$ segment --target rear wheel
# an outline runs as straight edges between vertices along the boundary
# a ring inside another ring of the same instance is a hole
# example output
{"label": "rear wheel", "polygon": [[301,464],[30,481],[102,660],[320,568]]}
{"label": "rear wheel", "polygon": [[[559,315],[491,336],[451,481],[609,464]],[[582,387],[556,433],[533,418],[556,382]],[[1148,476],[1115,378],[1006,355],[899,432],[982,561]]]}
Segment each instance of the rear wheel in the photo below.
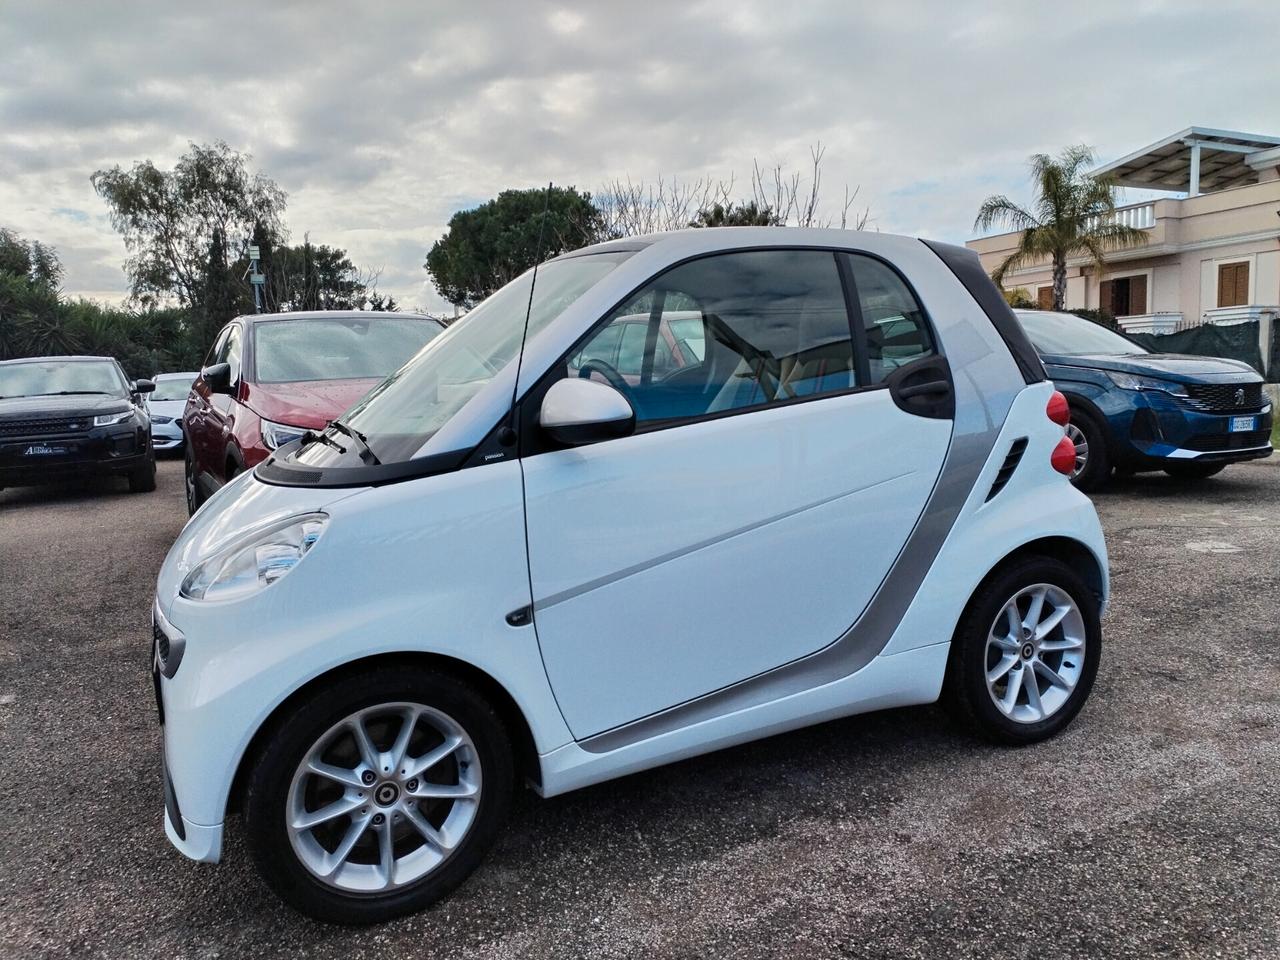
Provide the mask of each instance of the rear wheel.
{"label": "rear wheel", "polygon": [[317,691],[287,716],[260,753],[247,782],[245,815],[250,845],[261,874],[283,900],[317,920],[353,924],[379,922],[422,909],[452,891],[474,870],[492,844],[509,810],[514,780],[512,753],[506,733],[494,709],[469,685],[449,675],[424,668],[378,668]]}
{"label": "rear wheel", "polygon": [[1094,416],[1077,407],[1071,407],[1070,420],[1066,428],[1067,436],[1075,446],[1075,464],[1070,481],[1081,491],[1093,491],[1101,488],[1110,476],[1111,468],[1104,429]]}
{"label": "rear wheel", "polygon": [[133,470],[128,477],[130,492],[150,492],[156,490],[156,460],[154,451],[151,451],[143,464]]}
{"label": "rear wheel", "polygon": [[1093,684],[1102,650],[1097,601],[1081,578],[1063,562],[1045,557],[1030,557],[1014,562],[990,577],[971,601],[953,639],[943,699],[961,720],[987,739],[1017,745],[1048,739],[1069,724],[1085,703]]}
{"label": "rear wheel", "polygon": [[1178,464],[1168,464],[1162,468],[1166,474],[1177,479],[1196,480],[1206,479],[1215,475],[1225,469],[1226,463],[1180,463]]}

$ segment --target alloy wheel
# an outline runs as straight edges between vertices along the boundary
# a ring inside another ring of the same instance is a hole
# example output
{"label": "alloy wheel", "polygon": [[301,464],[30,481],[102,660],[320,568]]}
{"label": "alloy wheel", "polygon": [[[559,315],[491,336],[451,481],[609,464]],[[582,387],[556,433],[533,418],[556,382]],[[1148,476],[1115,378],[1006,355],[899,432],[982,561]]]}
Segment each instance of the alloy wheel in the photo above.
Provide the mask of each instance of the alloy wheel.
{"label": "alloy wheel", "polygon": [[418,703],[397,702],[362,709],[334,725],[313,744],[296,769],[289,788],[285,816],[290,842],[302,865],[321,882],[349,893],[380,893],[409,885],[432,873],[456,851],[475,822],[481,798],[481,770],[475,745],[464,729],[446,713]]}
{"label": "alloy wheel", "polygon": [[1052,716],[1067,703],[1080,680],[1085,664],[1086,631],[1083,617],[1074,600],[1065,590],[1052,584],[1040,583],[1023,588],[1006,602],[992,624],[987,638],[985,667],[987,689],[997,708],[1008,718],[1019,723],[1038,723]]}
{"label": "alloy wheel", "polygon": [[1075,460],[1071,480],[1079,477],[1086,467],[1089,453],[1089,444],[1084,432],[1073,422],[1069,422],[1066,427],[1066,435],[1071,441],[1075,448]]}

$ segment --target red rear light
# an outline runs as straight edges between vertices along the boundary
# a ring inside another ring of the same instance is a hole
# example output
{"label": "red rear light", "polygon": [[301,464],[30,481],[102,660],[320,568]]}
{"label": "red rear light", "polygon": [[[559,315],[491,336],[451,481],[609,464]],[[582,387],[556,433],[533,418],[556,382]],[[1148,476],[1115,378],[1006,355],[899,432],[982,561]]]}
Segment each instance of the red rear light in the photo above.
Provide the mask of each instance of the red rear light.
{"label": "red rear light", "polygon": [[1070,413],[1069,406],[1065,397],[1061,392],[1055,390],[1049,399],[1046,409],[1046,414],[1051,421],[1064,427],[1069,423]]}
{"label": "red rear light", "polygon": [[[1076,454],[1075,445],[1068,437],[1064,436],[1059,441],[1051,455],[1051,465],[1057,471],[1067,476],[1071,475],[1075,468]],[[1061,396],[1059,393],[1054,395]]]}

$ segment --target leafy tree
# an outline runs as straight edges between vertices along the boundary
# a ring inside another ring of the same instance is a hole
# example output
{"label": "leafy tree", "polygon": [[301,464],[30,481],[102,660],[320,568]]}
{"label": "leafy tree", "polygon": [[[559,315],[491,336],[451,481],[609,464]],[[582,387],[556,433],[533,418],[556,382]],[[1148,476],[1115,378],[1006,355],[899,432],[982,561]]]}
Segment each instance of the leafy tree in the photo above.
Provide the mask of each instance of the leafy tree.
{"label": "leafy tree", "polygon": [[718,202],[700,210],[689,226],[694,227],[747,226],[784,226],[784,221],[775,215],[770,207],[759,205],[756,200],[747,202],[723,204]]}
{"label": "leafy tree", "polygon": [[0,228],[0,274],[37,286],[56,290],[63,276],[63,267],[54,249],[38,241],[27,241],[8,228]]}
{"label": "leafy tree", "polygon": [[[263,310],[269,312],[305,310],[330,310],[363,309],[376,297],[377,272],[363,271],[354,264],[345,249],[311,243],[308,236],[300,246],[274,246],[260,244],[259,268],[265,276]],[[253,295],[246,282],[242,291],[241,312],[254,312]],[[238,281],[248,270],[247,256],[232,265],[231,272]],[[381,303],[394,302],[387,298],[378,298]]]}
{"label": "leafy tree", "polygon": [[209,248],[208,260],[204,276],[204,289],[200,296],[199,311],[203,322],[197,336],[202,342],[211,344],[218,331],[239,312],[232,270],[227,264],[228,256],[224,234],[220,228],[215,227]]}
{"label": "leafy tree", "polygon": [[147,305],[171,298],[188,307],[199,302],[208,285],[209,256],[215,233],[220,232],[225,250],[241,250],[257,227],[276,237],[283,232],[280,218],[286,204],[286,195],[271,179],[249,170],[249,158],[219,141],[211,145],[192,144],[171,171],[160,170],[149,160],[136,163],[127,171],[118,166],[94,172],[91,179],[96,191],[109,204],[113,226],[122,236],[130,255],[125,264],[135,300]]}
{"label": "leafy tree", "polygon": [[1139,245],[1148,241],[1145,231],[1115,222],[1115,182],[1109,178],[1090,175],[1086,170],[1096,162],[1093,151],[1085,145],[1067,147],[1057,159],[1041,153],[1029,158],[1035,194],[1032,211],[1021,207],[1002,195],[994,195],[983,201],[975,221],[974,230],[986,230],[998,223],[1022,232],[1017,249],[991,274],[997,285],[1003,287],[1003,278],[1014,268],[1046,258],[1053,264],[1053,309],[1061,311],[1065,307],[1067,258],[1079,255],[1090,257],[1100,275],[1105,269],[1105,254],[1111,250]]}
{"label": "leafy tree", "polygon": [[[467,310],[541,260],[595,242],[601,235],[601,216],[588,193],[580,193],[573,187],[551,187],[549,197],[547,189],[508,190],[476,208],[455,213],[449,222],[446,234],[431,247],[424,265],[441,295],[450,302]],[[543,232],[543,209],[547,211]]]}

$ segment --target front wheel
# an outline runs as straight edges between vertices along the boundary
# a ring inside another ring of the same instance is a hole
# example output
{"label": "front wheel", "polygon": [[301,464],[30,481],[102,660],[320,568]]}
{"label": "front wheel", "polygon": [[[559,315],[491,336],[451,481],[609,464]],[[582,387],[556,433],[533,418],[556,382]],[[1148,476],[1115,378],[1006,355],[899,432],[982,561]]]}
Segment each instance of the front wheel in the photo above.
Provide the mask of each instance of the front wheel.
{"label": "front wheel", "polygon": [[1226,463],[1195,463],[1188,463],[1168,464],[1162,468],[1165,473],[1173,478],[1187,480],[1202,480],[1213,476],[1225,469]]}
{"label": "front wheel", "polygon": [[185,493],[189,516],[194,515],[203,502],[198,483],[194,458],[190,442],[184,443],[184,479]]}
{"label": "front wheel", "polygon": [[314,692],[285,718],[260,751],[247,783],[245,813],[249,842],[260,873],[283,900],[317,920],[350,924],[376,923],[422,909],[452,891],[475,869],[493,842],[509,810],[515,776],[507,732],[494,710],[471,686],[453,676],[418,667],[374,669]]}
{"label": "front wheel", "polygon": [[1075,447],[1075,461],[1070,480],[1080,490],[1088,492],[1100,489],[1110,477],[1111,467],[1104,428],[1095,417],[1081,409],[1073,406],[1070,411],[1070,419],[1065,432]]}
{"label": "front wheel", "polygon": [[953,640],[944,688],[944,699],[961,720],[987,739],[1010,744],[1027,744],[1047,739],[1068,725],[1084,704],[1093,685],[1101,653],[1101,634],[1097,601],[1083,580],[1065,563],[1046,557],[1029,557],[1013,563],[991,576],[971,601]]}

